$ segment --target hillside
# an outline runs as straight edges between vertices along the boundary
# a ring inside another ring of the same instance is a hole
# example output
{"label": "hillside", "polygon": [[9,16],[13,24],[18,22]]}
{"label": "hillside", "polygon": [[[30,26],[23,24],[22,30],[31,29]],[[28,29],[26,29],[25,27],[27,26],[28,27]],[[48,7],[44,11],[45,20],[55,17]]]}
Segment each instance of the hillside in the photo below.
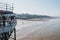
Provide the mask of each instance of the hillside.
{"label": "hillside", "polygon": [[49,19],[52,17],[45,15],[37,15],[25,14],[17,14],[16,17],[18,19],[37,19],[35,18],[42,19],[46,19],[44,18]]}

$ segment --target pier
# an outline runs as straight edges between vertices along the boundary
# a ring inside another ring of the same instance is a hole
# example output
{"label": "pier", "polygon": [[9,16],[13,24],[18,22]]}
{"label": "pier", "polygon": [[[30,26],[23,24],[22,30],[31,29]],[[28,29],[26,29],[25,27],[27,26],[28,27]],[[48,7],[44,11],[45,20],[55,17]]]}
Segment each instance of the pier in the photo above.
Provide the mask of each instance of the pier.
{"label": "pier", "polygon": [[16,24],[15,13],[14,15],[13,10],[14,8],[12,3],[12,5],[5,3],[0,3],[0,40],[9,40],[10,37],[12,33],[14,33],[14,37],[11,39],[16,40],[16,27],[15,29]]}

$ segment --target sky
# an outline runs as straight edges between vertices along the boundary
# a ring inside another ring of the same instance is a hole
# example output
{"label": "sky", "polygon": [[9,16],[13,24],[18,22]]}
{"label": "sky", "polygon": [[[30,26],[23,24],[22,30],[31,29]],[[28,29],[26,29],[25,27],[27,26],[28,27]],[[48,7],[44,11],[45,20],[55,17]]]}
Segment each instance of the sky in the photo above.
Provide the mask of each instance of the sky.
{"label": "sky", "polygon": [[60,0],[0,0],[0,2],[5,3],[7,3],[12,4],[13,2],[14,8],[14,13],[20,14],[23,13],[35,14],[39,15],[43,15],[56,16],[60,16]]}

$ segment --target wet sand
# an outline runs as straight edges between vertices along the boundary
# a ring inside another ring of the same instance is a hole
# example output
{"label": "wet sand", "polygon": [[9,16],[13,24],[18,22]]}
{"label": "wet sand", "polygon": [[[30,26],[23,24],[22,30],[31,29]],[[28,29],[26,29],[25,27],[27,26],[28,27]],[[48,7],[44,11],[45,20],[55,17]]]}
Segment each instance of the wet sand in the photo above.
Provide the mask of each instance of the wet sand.
{"label": "wet sand", "polygon": [[[17,39],[18,40],[60,40],[60,22],[59,21],[60,19],[57,20],[53,19],[55,20],[43,21],[32,21],[20,20],[17,21],[18,23],[16,27],[16,32],[17,30],[16,34],[17,32],[17,37],[16,35]],[[10,40],[12,40],[11,38]],[[12,33],[12,35],[13,35],[13,34]]]}
{"label": "wet sand", "polygon": [[43,37],[39,32],[36,32],[32,33],[28,35],[25,37],[18,39],[16,40],[60,40],[60,35],[55,35],[57,34],[51,35],[47,36],[49,35],[47,35]]}

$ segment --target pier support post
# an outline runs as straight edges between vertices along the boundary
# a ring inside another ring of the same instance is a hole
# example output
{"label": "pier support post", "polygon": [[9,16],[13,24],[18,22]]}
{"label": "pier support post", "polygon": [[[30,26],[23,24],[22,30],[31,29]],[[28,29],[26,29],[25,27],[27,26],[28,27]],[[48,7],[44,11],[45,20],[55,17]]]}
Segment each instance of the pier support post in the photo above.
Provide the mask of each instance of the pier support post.
{"label": "pier support post", "polygon": [[9,40],[10,36],[11,36],[12,32],[14,32],[14,36],[13,40],[16,40],[16,29],[14,28],[15,29],[11,32],[8,32],[0,34],[0,40]]}
{"label": "pier support post", "polygon": [[16,40],[16,29],[14,29],[14,40]]}

